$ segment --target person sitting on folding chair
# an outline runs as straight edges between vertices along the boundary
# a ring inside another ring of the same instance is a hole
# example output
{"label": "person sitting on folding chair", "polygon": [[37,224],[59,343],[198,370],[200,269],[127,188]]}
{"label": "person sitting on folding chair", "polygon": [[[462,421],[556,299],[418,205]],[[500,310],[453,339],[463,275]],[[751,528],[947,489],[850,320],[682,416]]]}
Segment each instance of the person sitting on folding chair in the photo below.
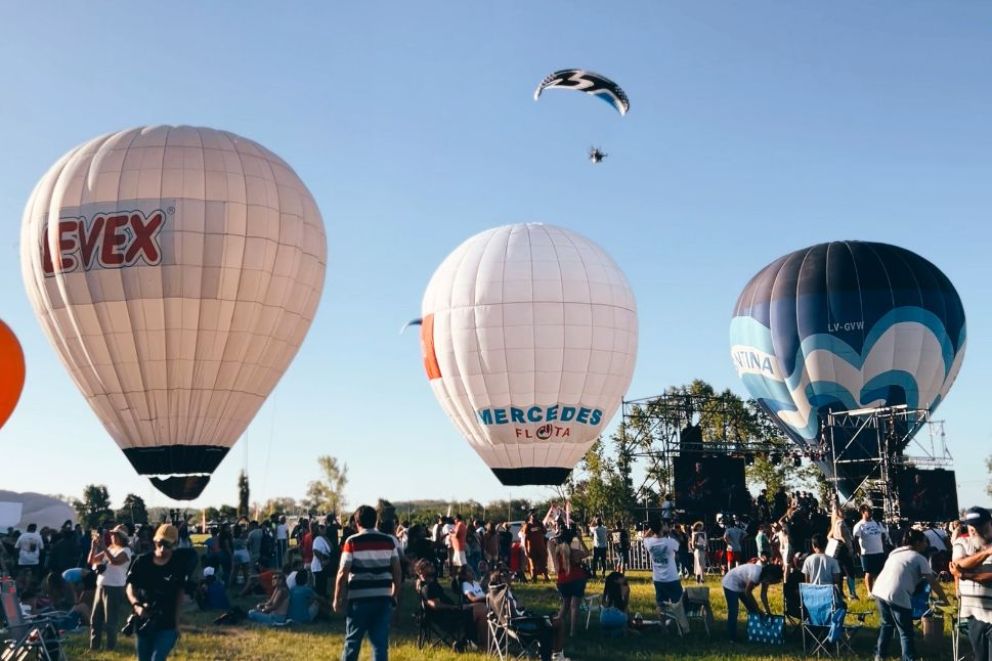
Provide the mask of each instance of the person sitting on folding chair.
{"label": "person sitting on folding chair", "polygon": [[947,599],[926,557],[928,542],[922,531],[911,529],[906,531],[903,541],[904,545],[892,551],[875,581],[871,594],[875,599],[880,618],[879,634],[876,651],[876,659],[885,659],[895,630],[899,632],[903,659],[916,659],[913,622],[912,597],[921,583],[925,581],[929,583],[933,592],[943,601]]}
{"label": "person sitting on folding chair", "polygon": [[474,641],[472,607],[470,603],[460,605],[448,596],[437,581],[435,565],[427,560],[421,560],[416,563],[414,570],[417,577],[417,591],[424,609],[424,615],[429,618],[430,622],[455,639],[454,647],[458,651],[464,649],[470,639]]}
{"label": "person sitting on folding chair", "polygon": [[826,546],[826,537],[821,533],[817,533],[812,536],[811,543],[813,552],[807,556],[802,566],[802,573],[807,583],[818,585],[827,585],[834,586],[837,590],[837,596],[839,601],[843,602],[843,594],[840,588],[841,584],[842,574],[839,562],[824,553]]}
{"label": "person sitting on folding chair", "polygon": [[[723,577],[722,584],[727,603],[728,620],[727,625],[728,638],[732,641],[737,641],[737,620],[739,612],[739,603],[743,602],[749,613],[762,613],[769,616],[772,614],[767,595],[768,585],[783,581],[783,571],[781,566],[772,564],[764,565],[757,563],[749,563],[733,568]],[[753,595],[754,588],[761,585],[761,599],[764,610],[759,606]]]}
{"label": "person sitting on folding chair", "polygon": [[[508,571],[497,569],[490,574],[490,582],[487,603],[496,627],[501,628],[509,627],[519,634],[537,639],[541,661],[570,661],[563,653],[564,631],[563,621],[559,618],[548,615],[539,615],[524,608],[511,591],[512,576]],[[491,636],[493,641],[498,643],[500,636]]]}

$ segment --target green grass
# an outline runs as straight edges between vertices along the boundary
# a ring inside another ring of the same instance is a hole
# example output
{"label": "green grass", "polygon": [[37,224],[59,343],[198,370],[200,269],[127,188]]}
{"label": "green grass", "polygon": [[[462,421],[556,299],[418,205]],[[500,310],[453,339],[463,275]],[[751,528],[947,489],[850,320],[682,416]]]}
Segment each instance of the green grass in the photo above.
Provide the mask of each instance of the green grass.
{"label": "green grass", "polygon": [[[786,646],[762,646],[745,643],[730,644],[725,635],[726,607],[718,577],[708,579],[716,622],[708,637],[697,622],[693,622],[694,631],[684,638],[660,631],[629,635],[621,639],[605,639],[600,636],[596,615],[588,631],[584,630],[585,612],[577,636],[566,641],[565,652],[571,658],[586,660],[652,659],[659,660],[692,658],[706,660],[737,659],[789,661],[804,658],[798,632],[787,631]],[[201,614],[194,607],[182,616],[181,637],[172,657],[178,659],[235,659],[248,661],[258,659],[339,659],[343,642],[344,618],[334,614],[332,621],[283,629],[273,629],[246,623],[235,627],[220,627],[210,623],[217,614]],[[412,589],[408,584],[402,603],[398,626],[391,631],[390,653],[391,659],[418,659],[476,661],[486,657],[479,653],[456,654],[446,650],[420,651],[416,646],[417,629],[413,617],[415,601]],[[557,611],[559,600],[553,584],[518,585],[515,590],[521,602],[533,610]],[[72,635],[68,651],[71,657],[105,660],[134,658],[133,639],[119,637],[117,651],[90,654],[86,649],[86,633],[78,632]],[[646,619],[652,618],[654,594],[649,572],[630,572],[632,595],[631,612],[640,612]],[[877,633],[877,617],[872,603],[863,600],[849,605],[852,611],[871,610],[867,628],[859,633],[854,646],[857,658],[871,658]],[[939,648],[926,647],[917,631],[917,645],[925,659],[950,658],[949,621],[945,621],[945,640]],[[774,586],[769,594],[774,612],[781,612],[781,586]],[[602,581],[590,581],[586,594],[602,590]],[[258,599],[241,599],[236,602],[247,611]],[[367,641],[363,647],[362,659],[372,658]],[[896,639],[890,651],[898,656],[898,643]],[[740,637],[744,638],[742,617],[739,623]],[[858,584],[859,593],[864,593],[864,585]]]}

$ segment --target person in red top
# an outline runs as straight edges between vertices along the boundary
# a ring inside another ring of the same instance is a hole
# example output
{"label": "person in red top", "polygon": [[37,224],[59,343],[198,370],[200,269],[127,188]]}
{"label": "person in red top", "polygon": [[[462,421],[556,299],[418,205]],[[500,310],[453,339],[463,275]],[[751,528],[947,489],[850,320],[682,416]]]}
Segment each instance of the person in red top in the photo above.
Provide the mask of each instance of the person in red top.
{"label": "person in red top", "polygon": [[563,622],[567,613],[570,617],[570,635],[575,637],[579,615],[579,608],[584,596],[587,579],[587,575],[583,563],[590,554],[576,532],[576,527],[572,525],[563,529],[552,543],[552,556],[555,566],[557,587],[563,602],[557,617]]}
{"label": "person in red top", "polygon": [[313,528],[316,524],[315,520],[314,522],[310,522],[308,529],[303,533],[301,543],[301,557],[305,567],[309,568],[310,565],[313,559],[313,543],[314,537]]}
{"label": "person in red top", "polygon": [[456,514],[454,530],[450,534],[450,538],[453,555],[452,562],[455,567],[459,567],[467,565],[467,526],[461,514]]}

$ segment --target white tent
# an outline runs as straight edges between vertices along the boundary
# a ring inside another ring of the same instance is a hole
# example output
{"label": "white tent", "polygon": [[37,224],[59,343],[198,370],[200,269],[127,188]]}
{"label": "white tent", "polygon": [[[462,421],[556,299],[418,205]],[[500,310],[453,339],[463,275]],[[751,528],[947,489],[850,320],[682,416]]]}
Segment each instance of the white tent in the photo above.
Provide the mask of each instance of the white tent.
{"label": "white tent", "polygon": [[77,517],[75,511],[66,503],[52,496],[31,492],[22,493],[0,490],[0,528],[5,529],[11,527],[24,531],[30,523],[36,523],[39,529],[46,527],[59,529],[67,519],[75,524]]}

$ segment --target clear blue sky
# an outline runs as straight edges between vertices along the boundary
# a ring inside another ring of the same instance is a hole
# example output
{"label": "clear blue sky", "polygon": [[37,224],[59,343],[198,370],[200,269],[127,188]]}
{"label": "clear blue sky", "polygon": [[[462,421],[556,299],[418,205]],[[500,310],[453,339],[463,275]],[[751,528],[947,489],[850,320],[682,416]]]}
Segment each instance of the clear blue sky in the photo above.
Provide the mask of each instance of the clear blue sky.
{"label": "clear blue sky", "polygon": [[[69,379],[40,330],[22,288],[18,255],[20,216],[34,183],[69,148],[107,131],[145,124],[182,123],[222,128],[253,138],[287,159],[311,189],[325,218],[330,258],[323,300],[302,351],[197,504],[234,502],[236,473],[247,465],[255,499],[302,495],[320,454],[333,454],[349,465],[348,502],[426,497],[496,499],[507,495],[437,406],[422,370],[416,334],[396,335],[401,323],[418,315],[423,288],[442,258],[469,235],[496,225],[536,219],[573,228],[601,244],[625,270],[640,304],[640,354],[629,396],[647,396],[696,377],[743,393],[729,360],[728,325],[733,302],[751,274],[779,255],[816,242],[843,239],[882,240],[915,250],[941,267],[958,288],[968,316],[970,342],[961,376],[938,415],[946,420],[963,505],[986,501],[984,457],[992,452],[992,419],[988,416],[992,283],[992,4],[976,2],[684,2],[354,3],[169,2],[133,9],[121,3],[5,3],[0,6],[0,207],[7,238],[0,242],[0,316],[14,328],[25,349],[29,376],[19,407],[0,433],[0,488],[79,494],[86,483],[106,483],[116,504],[131,490],[156,505],[169,503],[132,470]],[[631,113],[622,120],[601,102],[558,91],[532,102],[534,85],[549,71],[574,65],[614,77],[630,93]],[[595,168],[583,156],[591,143],[611,154]],[[514,496],[548,493],[517,488]]]}

